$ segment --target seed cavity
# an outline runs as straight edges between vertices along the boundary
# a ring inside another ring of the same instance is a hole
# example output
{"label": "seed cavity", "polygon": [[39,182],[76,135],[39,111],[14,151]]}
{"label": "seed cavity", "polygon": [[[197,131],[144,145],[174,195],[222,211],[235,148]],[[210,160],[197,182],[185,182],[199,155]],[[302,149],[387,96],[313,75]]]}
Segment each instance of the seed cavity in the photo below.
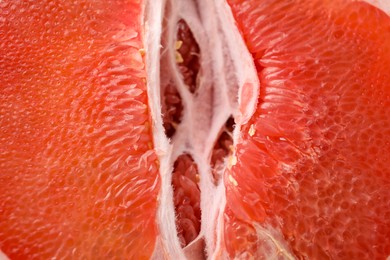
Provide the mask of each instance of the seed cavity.
{"label": "seed cavity", "polygon": [[[161,107],[162,116],[165,133],[168,138],[172,138],[176,132],[178,125],[182,122],[183,112],[183,103],[182,98],[179,92],[177,73],[175,73],[176,67],[175,61],[173,61],[171,56],[172,52],[179,48],[182,45],[177,43],[173,47],[173,40],[170,36],[170,31],[168,27],[169,21],[165,20],[163,23],[164,30],[160,41],[161,48],[160,49],[160,79]],[[176,61],[181,59],[180,53],[176,51]],[[166,11],[169,13],[172,6],[168,5]]]}
{"label": "seed cavity", "polygon": [[174,194],[174,202],[176,217],[176,224],[179,240],[183,248],[193,241],[199,234],[200,230],[200,225],[201,216],[200,203],[199,176],[198,168],[192,157],[188,154],[182,154],[176,159],[172,176],[172,183]]}
{"label": "seed cavity", "polygon": [[235,121],[234,123],[234,119],[231,115],[223,127],[220,134],[218,139],[214,146],[211,157],[211,162],[210,162],[212,170],[213,179],[215,184],[219,183],[220,178],[222,173],[226,166],[226,158],[232,155],[232,150],[233,142],[232,133],[234,129]]}
{"label": "seed cavity", "polygon": [[169,84],[165,86],[163,98],[163,107],[162,111],[163,115],[163,124],[167,137],[170,138],[175,134],[177,127],[181,122],[182,118],[183,108],[182,100],[180,95],[177,90],[173,84]]}
{"label": "seed cavity", "polygon": [[176,60],[178,64],[179,72],[180,70],[184,82],[188,89],[191,93],[195,93],[198,87],[197,80],[200,68],[200,49],[194,37],[192,32],[189,27],[185,21],[181,19],[177,24],[177,40],[175,45],[176,51]]}

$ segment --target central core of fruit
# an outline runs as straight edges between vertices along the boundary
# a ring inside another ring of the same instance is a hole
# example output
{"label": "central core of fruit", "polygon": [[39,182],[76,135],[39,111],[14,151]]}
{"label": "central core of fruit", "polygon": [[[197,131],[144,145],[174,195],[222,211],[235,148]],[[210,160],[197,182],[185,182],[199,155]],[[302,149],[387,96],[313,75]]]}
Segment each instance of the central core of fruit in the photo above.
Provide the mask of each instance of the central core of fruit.
{"label": "central core of fruit", "polygon": [[150,2],[147,9],[147,54],[149,99],[153,117],[155,146],[159,154],[162,184],[158,217],[162,239],[168,241],[156,256],[169,252],[170,256],[203,258],[211,255],[217,250],[216,245],[221,236],[216,231],[221,219],[225,200],[223,180],[222,176],[233,155],[234,136],[254,105],[257,91],[252,89],[253,97],[246,97],[247,108],[241,104],[241,93],[248,92],[248,86],[258,86],[256,73],[252,59],[246,48],[236,27],[229,8],[224,1],[190,0],[186,1],[168,0],[160,3]]}

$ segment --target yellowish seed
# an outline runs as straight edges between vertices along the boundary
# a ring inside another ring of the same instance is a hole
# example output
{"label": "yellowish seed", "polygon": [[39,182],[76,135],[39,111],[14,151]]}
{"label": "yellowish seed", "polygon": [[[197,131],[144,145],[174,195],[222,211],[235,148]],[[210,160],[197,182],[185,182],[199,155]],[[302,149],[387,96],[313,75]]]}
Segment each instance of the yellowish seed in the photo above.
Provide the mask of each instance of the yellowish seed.
{"label": "yellowish seed", "polygon": [[176,41],[175,44],[175,50],[179,50],[181,47],[183,43],[182,41]]}
{"label": "yellowish seed", "polygon": [[235,155],[231,155],[230,157],[229,155],[228,164],[229,165],[227,165],[230,170],[232,166],[236,165],[237,161],[237,157]]}
{"label": "yellowish seed", "polygon": [[233,176],[229,174],[228,178],[231,183],[235,186],[237,187],[238,186],[238,182],[235,180]]}
{"label": "yellowish seed", "polygon": [[254,126],[252,123],[248,132],[249,135],[252,136],[254,135],[256,131]]}
{"label": "yellowish seed", "polygon": [[181,55],[177,50],[175,53],[175,59],[177,63],[182,63],[184,61],[182,56]]}

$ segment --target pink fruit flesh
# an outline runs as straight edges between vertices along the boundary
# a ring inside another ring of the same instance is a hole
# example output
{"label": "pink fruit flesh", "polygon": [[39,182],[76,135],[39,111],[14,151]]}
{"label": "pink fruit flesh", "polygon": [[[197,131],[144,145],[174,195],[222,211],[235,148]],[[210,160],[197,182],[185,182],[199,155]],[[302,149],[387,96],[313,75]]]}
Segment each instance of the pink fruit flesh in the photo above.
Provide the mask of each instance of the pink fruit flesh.
{"label": "pink fruit flesh", "polygon": [[217,184],[221,178],[220,173],[224,171],[225,165],[225,161],[228,156],[231,155],[233,148],[233,142],[232,135],[234,127],[234,121],[233,117],[229,117],[225,124],[225,127],[223,127],[217,141],[214,146],[211,157],[210,165],[212,169],[212,173],[215,185]]}
{"label": "pink fruit flesh", "polygon": [[200,231],[200,220],[201,216],[200,205],[200,193],[198,185],[199,181],[199,176],[197,167],[190,155],[184,154],[177,158],[174,164],[174,168],[172,176],[172,183],[174,194],[174,201],[176,216],[176,223],[178,231],[178,234],[182,247],[184,247],[194,240],[198,235]]}
{"label": "pink fruit flesh", "polygon": [[179,20],[177,26],[177,50],[180,55],[178,58],[178,66],[183,78],[184,82],[189,89],[191,93],[194,93],[197,89],[198,86],[196,82],[200,67],[199,59],[201,58],[199,47],[190,29],[184,20]]}

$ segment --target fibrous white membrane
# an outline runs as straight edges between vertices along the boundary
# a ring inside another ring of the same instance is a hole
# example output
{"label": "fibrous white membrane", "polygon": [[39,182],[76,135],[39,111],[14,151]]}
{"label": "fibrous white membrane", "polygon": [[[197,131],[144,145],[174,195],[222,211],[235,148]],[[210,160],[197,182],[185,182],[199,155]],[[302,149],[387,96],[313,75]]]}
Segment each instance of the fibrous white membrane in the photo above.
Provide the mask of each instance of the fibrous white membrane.
{"label": "fibrous white membrane", "polygon": [[[146,53],[147,57],[148,88],[154,131],[155,146],[160,160],[160,172],[162,180],[162,188],[159,200],[158,221],[160,229],[159,243],[154,255],[155,259],[168,258],[198,258],[204,255],[206,250],[208,256],[212,256],[216,246],[221,238],[215,233],[216,227],[222,220],[222,214],[225,202],[223,181],[216,186],[213,182],[210,165],[210,157],[221,130],[229,117],[233,115],[237,123],[234,133],[239,133],[239,125],[249,119],[255,108],[259,83],[253,61],[234,23],[233,17],[227,4],[224,0],[168,0],[164,1],[149,1],[147,5],[147,15],[145,24],[147,35]],[[172,186],[171,185],[173,165],[177,157],[184,153],[188,153],[192,156],[198,167],[200,177],[201,205],[202,216],[200,233],[197,239],[182,250],[176,233]],[[184,20],[191,30],[200,48],[200,69],[196,93],[191,93],[183,81],[175,59],[176,26],[179,20]],[[175,134],[170,141],[166,136],[162,125],[161,106],[161,83],[169,72],[174,80],[178,91],[182,99],[184,109],[181,123],[177,126]],[[240,98],[239,94],[243,86],[252,86],[254,95],[246,107],[240,105]],[[161,49],[161,42],[167,43],[165,49]],[[164,59],[164,67],[161,71],[160,62]]]}

